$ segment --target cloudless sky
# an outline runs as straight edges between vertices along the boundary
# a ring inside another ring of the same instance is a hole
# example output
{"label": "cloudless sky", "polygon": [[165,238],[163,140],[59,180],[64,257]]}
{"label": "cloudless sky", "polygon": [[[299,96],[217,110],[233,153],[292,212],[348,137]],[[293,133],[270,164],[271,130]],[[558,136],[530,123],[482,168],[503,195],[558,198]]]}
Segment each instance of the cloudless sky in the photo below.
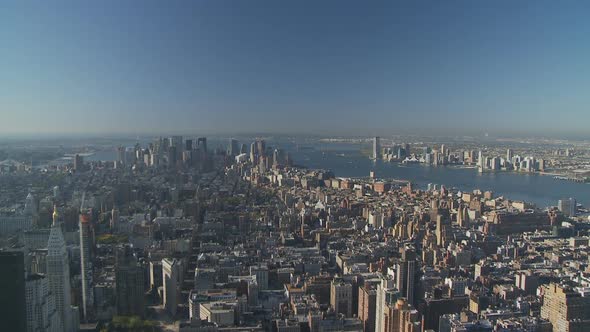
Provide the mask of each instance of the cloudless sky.
{"label": "cloudless sky", "polygon": [[399,131],[432,130],[443,132],[556,133],[590,134],[590,1],[266,1],[246,0],[224,1],[137,1],[1,1],[0,6],[0,133],[109,133],[276,132],[330,134],[392,134]]}

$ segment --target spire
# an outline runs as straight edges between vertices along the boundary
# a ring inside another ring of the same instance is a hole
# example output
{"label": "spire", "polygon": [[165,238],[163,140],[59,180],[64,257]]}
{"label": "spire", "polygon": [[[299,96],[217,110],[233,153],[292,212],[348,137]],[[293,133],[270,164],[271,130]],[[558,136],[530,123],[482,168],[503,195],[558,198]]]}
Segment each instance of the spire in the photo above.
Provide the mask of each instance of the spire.
{"label": "spire", "polygon": [[58,225],[59,213],[58,215],[57,207],[55,204],[54,207],[52,218],[53,222],[52,226],[54,226],[54,227]]}

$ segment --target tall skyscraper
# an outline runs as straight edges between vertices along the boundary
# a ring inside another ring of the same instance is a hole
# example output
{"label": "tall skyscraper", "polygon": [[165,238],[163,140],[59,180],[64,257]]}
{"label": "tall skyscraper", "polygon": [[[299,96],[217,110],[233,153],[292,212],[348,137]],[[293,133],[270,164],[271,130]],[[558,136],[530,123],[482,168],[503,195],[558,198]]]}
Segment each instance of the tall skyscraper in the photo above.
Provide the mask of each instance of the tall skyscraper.
{"label": "tall skyscraper", "polygon": [[260,139],[258,139],[257,141],[256,139],[257,155],[260,157],[265,156],[266,152],[266,144],[264,140]]}
{"label": "tall skyscraper", "polygon": [[511,149],[507,149],[506,160],[506,161],[511,163],[512,161],[513,155],[513,151]]}
{"label": "tall skyscraper", "polygon": [[45,275],[37,274],[27,275],[25,288],[26,292],[25,303],[26,301],[27,325],[27,331],[35,332],[38,331],[60,331],[61,326],[59,326],[60,319],[56,310],[54,294],[50,293],[48,279]]}
{"label": "tall skyscraper", "polygon": [[0,311],[4,317],[0,323],[1,329],[7,331],[26,331],[27,324],[26,319],[25,292],[25,277],[24,256],[22,252],[18,251],[0,251],[0,266],[2,270],[0,274],[0,284],[4,288],[0,297]]}
{"label": "tall skyscraper", "polygon": [[144,297],[145,273],[144,269],[137,261],[133,255],[132,250],[128,245],[117,249],[116,256],[115,276],[116,286],[116,302],[118,315],[137,316],[143,317],[145,304]]}
{"label": "tall skyscraper", "polygon": [[381,150],[380,137],[376,136],[378,137],[374,137],[373,142],[373,149],[372,158],[375,160],[379,159],[381,156]]}
{"label": "tall skyscraper", "polygon": [[207,154],[207,138],[205,137],[199,137],[197,140],[197,145],[203,154]]}
{"label": "tall skyscraper", "polygon": [[172,258],[164,258],[162,261],[162,268],[163,290],[163,305],[166,311],[174,315],[176,314],[178,303],[179,284],[180,272],[179,263],[176,259]]}
{"label": "tall skyscraper", "polygon": [[84,162],[83,157],[78,154],[77,153],[74,157],[74,170],[77,171],[82,171],[84,167]]}
{"label": "tall skyscraper", "polygon": [[92,313],[94,301],[92,283],[92,262],[91,258],[92,236],[92,226],[90,220],[90,215],[82,212],[80,215],[79,223],[80,241],[81,274],[82,276],[82,309],[84,320],[89,321],[92,317]]}
{"label": "tall skyscraper", "polygon": [[416,254],[413,249],[405,247],[407,248],[402,248],[402,257],[395,265],[396,272],[395,273],[395,284],[401,295],[401,296],[406,298],[408,303],[413,304],[414,300],[416,264]]}
{"label": "tall skyscraper", "polygon": [[376,306],[376,291],[375,286],[367,283],[359,288],[358,301],[358,317],[363,323],[363,332],[375,332]]}
{"label": "tall skyscraper", "polygon": [[375,332],[385,332],[385,320],[387,316],[388,307],[396,302],[400,295],[399,291],[394,287],[395,283],[393,279],[389,276],[382,276],[380,284],[377,285],[376,297],[375,320]]}
{"label": "tall skyscraper", "polygon": [[238,141],[232,138],[230,139],[229,140],[227,154],[230,156],[236,156],[238,153],[239,155],[239,148]]}
{"label": "tall skyscraper", "polygon": [[573,198],[565,198],[567,199],[562,199],[558,201],[558,207],[559,211],[563,213],[564,215],[568,217],[574,217],[577,211],[577,201]]}
{"label": "tall skyscraper", "polygon": [[72,312],[70,294],[71,290],[70,283],[69,260],[62,231],[58,223],[54,222],[51,228],[48,242],[47,265],[47,275],[50,293],[52,294],[55,301],[56,312],[59,318],[58,327],[58,331],[68,331],[77,330],[77,327],[73,326],[73,320],[71,316]]}

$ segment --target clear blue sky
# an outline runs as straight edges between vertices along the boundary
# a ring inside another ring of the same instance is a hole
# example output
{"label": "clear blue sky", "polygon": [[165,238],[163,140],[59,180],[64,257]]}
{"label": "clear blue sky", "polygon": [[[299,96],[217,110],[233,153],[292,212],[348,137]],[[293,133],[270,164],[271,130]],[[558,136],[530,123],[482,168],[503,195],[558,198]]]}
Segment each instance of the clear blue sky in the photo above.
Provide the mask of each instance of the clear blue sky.
{"label": "clear blue sky", "polygon": [[228,1],[141,1],[3,1],[0,5],[0,133],[64,133],[271,132],[347,134],[394,133],[403,129],[482,132],[589,133],[590,117],[590,1],[268,1],[244,0]]}

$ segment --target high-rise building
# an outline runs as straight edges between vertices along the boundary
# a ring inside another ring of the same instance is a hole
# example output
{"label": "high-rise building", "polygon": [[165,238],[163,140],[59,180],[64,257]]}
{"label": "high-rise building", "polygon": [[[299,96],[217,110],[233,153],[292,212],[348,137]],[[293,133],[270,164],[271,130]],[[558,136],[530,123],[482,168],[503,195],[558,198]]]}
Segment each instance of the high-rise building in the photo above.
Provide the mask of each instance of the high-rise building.
{"label": "high-rise building", "polygon": [[189,151],[193,150],[193,141],[192,139],[188,139],[186,140],[185,141],[185,151]]}
{"label": "high-rise building", "polygon": [[18,251],[0,251],[0,266],[3,270],[0,274],[0,283],[3,287],[2,296],[0,296],[0,311],[4,317],[0,323],[2,330],[11,331],[26,331],[27,327],[26,317],[25,294],[25,275],[24,256],[22,252]]}
{"label": "high-rise building", "polygon": [[118,226],[119,217],[119,210],[114,207],[112,210],[111,214],[111,218],[110,225],[111,230],[115,231],[116,230]]}
{"label": "high-rise building", "polygon": [[56,311],[59,318],[58,326],[57,330],[62,331],[68,331],[77,330],[74,317],[72,317],[71,299],[70,298],[71,294],[69,264],[69,260],[64,239],[62,230],[58,223],[54,223],[51,228],[47,246],[48,250],[46,261],[47,261],[47,275],[50,292],[54,298]]}
{"label": "high-rise building", "polygon": [[264,265],[253,265],[255,266],[250,266],[249,271],[250,269],[250,275],[252,275],[256,276],[256,280],[260,290],[267,290],[268,288],[268,276],[269,274],[268,267]]}
{"label": "high-rise building", "polygon": [[136,259],[133,255],[132,250],[128,245],[117,249],[116,256],[115,276],[116,288],[116,297],[117,311],[118,315],[137,316],[144,317],[145,272],[143,267]]}
{"label": "high-rise building", "polygon": [[256,141],[257,155],[260,157],[265,156],[266,152],[266,145],[265,141],[261,139],[257,139]]}
{"label": "high-rise building", "polygon": [[506,158],[507,161],[511,163],[512,161],[513,155],[513,151],[511,149],[507,149]]}
{"label": "high-rise building", "polygon": [[562,199],[558,201],[558,207],[559,211],[563,213],[566,217],[571,217],[575,216],[577,209],[577,203],[575,199],[573,198],[565,198],[567,199]]}
{"label": "high-rise building", "polygon": [[199,137],[197,140],[197,145],[202,154],[205,155],[208,153],[207,146],[207,138],[205,137]]}
{"label": "high-rise building", "polygon": [[417,267],[416,264],[416,254],[414,250],[406,247],[407,248],[402,248],[402,257],[399,261],[395,263],[395,284],[401,295],[401,296],[406,298],[409,304],[413,304],[414,300],[415,282],[415,276]]}
{"label": "high-rise building", "polygon": [[84,167],[84,161],[82,156],[78,154],[76,154],[74,158],[74,170],[77,171],[82,171]]}
{"label": "high-rise building", "polygon": [[352,286],[350,283],[346,282],[340,278],[336,278],[331,282],[330,304],[336,313],[340,313],[348,317],[352,317]]}
{"label": "high-rise building", "polygon": [[117,161],[123,165],[126,165],[127,161],[126,154],[126,148],[123,146],[119,146],[117,149]]}
{"label": "high-rise building", "polygon": [[256,142],[252,142],[250,148],[250,161],[251,163],[255,163],[256,159]]}
{"label": "high-rise building", "polygon": [[376,160],[381,158],[381,150],[380,137],[376,136],[373,140],[373,148],[372,159]]}
{"label": "high-rise building", "polygon": [[86,321],[91,320],[94,301],[92,282],[92,260],[91,256],[92,250],[92,226],[90,220],[90,215],[82,212],[79,219],[80,245],[81,272],[82,280],[82,311],[84,320]]}
{"label": "high-rise building", "polygon": [[374,285],[368,284],[359,287],[358,302],[358,317],[363,323],[363,332],[375,332],[376,306],[376,289]]}
{"label": "high-rise building", "polygon": [[239,149],[238,142],[236,139],[230,138],[229,140],[227,154],[230,156],[235,156],[239,154]]}
{"label": "high-rise building", "polygon": [[375,325],[375,332],[385,332],[385,320],[388,315],[388,308],[394,304],[395,304],[400,295],[399,291],[394,287],[395,281],[389,276],[382,276],[381,281],[377,286],[376,294]]}
{"label": "high-rise building", "polygon": [[421,320],[419,312],[404,298],[399,298],[393,306],[388,306],[384,321],[384,332],[421,332]]}
{"label": "high-rise building", "polygon": [[178,302],[178,296],[180,284],[180,270],[179,261],[173,258],[164,258],[162,261],[162,268],[163,290],[163,303],[164,309],[173,315],[175,315],[177,310]]}
{"label": "high-rise building", "polygon": [[59,319],[55,305],[55,298],[50,292],[48,279],[45,275],[37,274],[32,274],[26,277],[25,291],[26,295],[25,297],[27,318],[27,331],[33,332],[42,331],[59,331]]}
{"label": "high-rise building", "polygon": [[590,297],[585,296],[565,286],[552,283],[543,287],[543,304],[541,308],[541,317],[551,322],[554,332],[579,332],[588,331],[588,324],[590,324]]}

